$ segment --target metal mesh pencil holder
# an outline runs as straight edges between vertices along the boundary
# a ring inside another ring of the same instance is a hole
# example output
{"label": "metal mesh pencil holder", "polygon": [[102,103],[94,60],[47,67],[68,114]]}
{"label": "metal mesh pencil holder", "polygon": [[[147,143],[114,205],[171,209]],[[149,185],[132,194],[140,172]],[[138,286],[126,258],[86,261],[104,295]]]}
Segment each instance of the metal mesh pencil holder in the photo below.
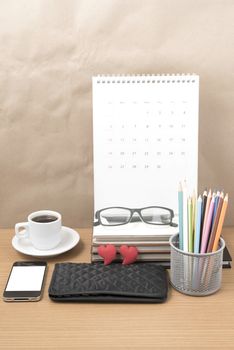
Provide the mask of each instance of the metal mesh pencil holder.
{"label": "metal mesh pencil holder", "polygon": [[179,235],[175,234],[170,238],[171,254],[171,271],[170,282],[175,289],[182,293],[194,296],[204,296],[212,294],[219,290],[221,286],[222,274],[223,251],[225,246],[224,240],[221,237],[219,243],[219,248],[217,251],[210,253],[198,254],[185,252],[179,249]]}

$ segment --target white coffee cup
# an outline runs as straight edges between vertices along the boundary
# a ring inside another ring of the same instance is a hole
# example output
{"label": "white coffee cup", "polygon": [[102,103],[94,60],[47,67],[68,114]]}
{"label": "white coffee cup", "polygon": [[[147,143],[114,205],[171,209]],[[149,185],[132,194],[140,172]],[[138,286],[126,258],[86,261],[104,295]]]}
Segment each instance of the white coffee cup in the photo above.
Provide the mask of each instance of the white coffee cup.
{"label": "white coffee cup", "polygon": [[[15,226],[15,233],[18,238],[23,239],[28,238],[36,249],[43,250],[47,250],[51,249],[55,247],[60,243],[61,239],[61,235],[62,221],[61,216],[58,212],[47,210],[41,210],[31,213],[28,217],[28,222],[17,223]],[[25,230],[19,230],[23,228]]]}

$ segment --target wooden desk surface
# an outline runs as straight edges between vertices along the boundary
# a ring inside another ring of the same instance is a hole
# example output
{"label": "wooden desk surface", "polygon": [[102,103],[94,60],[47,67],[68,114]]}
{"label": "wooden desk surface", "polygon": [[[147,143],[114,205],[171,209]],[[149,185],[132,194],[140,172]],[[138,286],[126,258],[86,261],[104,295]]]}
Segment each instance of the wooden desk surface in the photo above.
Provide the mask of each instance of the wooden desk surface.
{"label": "wooden desk surface", "polygon": [[[80,229],[81,241],[72,251],[48,260],[49,266],[43,298],[41,301],[32,303],[6,303],[0,300],[0,349],[4,350],[11,349],[64,349],[142,349],[234,349],[234,269],[223,269],[223,281],[221,290],[212,296],[204,297],[193,297],[182,295],[170,287],[168,301],[163,304],[87,304],[78,303],[65,304],[52,302],[48,297],[48,288],[53,269],[54,263],[67,261],[80,262],[89,262],[90,258],[91,229]],[[33,259],[17,252],[10,246],[14,230],[0,230],[0,290],[2,294],[12,263],[18,260],[31,260]],[[234,257],[234,228],[225,228],[224,236],[230,252]]]}

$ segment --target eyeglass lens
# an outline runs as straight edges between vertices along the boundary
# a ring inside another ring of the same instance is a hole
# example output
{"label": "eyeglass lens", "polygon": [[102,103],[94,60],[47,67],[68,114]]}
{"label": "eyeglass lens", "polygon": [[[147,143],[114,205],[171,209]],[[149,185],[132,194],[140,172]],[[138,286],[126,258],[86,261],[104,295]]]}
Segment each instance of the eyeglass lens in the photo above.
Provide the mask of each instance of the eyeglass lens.
{"label": "eyeglass lens", "polygon": [[124,224],[128,222],[131,216],[131,211],[127,209],[115,208],[111,208],[103,210],[100,213],[100,220],[103,225],[117,225]]}
{"label": "eyeglass lens", "polygon": [[166,209],[154,207],[150,208],[146,208],[141,210],[141,214],[144,221],[148,223],[155,224],[170,224],[171,220],[171,212]]}

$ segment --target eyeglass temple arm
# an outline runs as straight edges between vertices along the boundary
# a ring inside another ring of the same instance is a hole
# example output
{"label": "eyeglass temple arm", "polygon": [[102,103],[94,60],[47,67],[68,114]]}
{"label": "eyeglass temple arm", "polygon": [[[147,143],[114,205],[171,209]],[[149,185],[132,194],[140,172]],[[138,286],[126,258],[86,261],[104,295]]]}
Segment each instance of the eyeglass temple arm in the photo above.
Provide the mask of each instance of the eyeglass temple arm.
{"label": "eyeglass temple arm", "polygon": [[98,221],[94,222],[93,221],[93,226],[97,226],[100,225],[100,222]]}
{"label": "eyeglass temple arm", "polygon": [[171,222],[170,226],[174,227],[178,227],[178,224]]}

